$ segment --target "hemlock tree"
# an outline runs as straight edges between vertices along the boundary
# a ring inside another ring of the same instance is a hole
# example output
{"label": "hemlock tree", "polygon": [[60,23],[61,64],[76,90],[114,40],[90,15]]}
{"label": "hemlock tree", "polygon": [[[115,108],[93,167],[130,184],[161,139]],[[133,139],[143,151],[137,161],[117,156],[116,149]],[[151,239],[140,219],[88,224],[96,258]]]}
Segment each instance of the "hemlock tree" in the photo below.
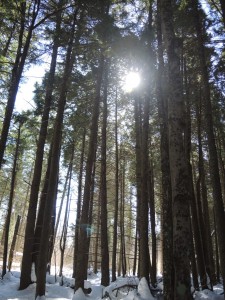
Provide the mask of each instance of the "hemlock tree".
{"label": "hemlock tree", "polygon": [[170,168],[172,188],[173,238],[173,256],[174,272],[175,276],[174,281],[174,299],[185,300],[193,299],[192,298],[190,287],[191,286],[190,279],[190,216],[189,209],[190,197],[188,189],[188,175],[187,164],[185,160],[184,139],[184,109],[182,91],[182,86],[180,68],[180,64],[179,49],[176,40],[173,24],[173,12],[172,5],[170,0],[161,0],[161,14],[163,29],[163,36],[165,41],[168,60],[169,92],[168,111],[169,145]]}

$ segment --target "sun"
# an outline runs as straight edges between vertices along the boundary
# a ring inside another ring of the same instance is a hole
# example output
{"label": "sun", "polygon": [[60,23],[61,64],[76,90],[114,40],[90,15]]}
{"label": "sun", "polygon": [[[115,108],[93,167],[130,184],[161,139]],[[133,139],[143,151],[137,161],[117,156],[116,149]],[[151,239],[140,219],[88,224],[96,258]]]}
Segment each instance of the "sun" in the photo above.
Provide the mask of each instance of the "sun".
{"label": "sun", "polygon": [[124,79],[123,89],[126,93],[130,93],[131,92],[136,88],[139,86],[141,79],[139,73],[134,71],[130,71],[129,74],[128,72]]}

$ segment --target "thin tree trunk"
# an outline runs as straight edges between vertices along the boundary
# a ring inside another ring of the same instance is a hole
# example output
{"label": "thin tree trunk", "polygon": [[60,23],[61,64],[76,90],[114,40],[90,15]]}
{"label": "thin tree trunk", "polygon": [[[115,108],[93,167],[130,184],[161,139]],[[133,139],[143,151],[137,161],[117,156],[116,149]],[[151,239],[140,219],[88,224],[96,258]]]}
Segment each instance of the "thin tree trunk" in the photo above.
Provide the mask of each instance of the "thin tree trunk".
{"label": "thin tree trunk", "polygon": [[135,125],[135,143],[136,141],[135,150],[135,154],[136,164],[135,168],[136,176],[136,190],[137,196],[136,194],[137,202],[137,209],[136,224],[136,228],[137,248],[137,252],[139,252],[138,259],[138,276],[140,276],[140,272],[139,274],[140,268],[140,213],[141,193],[141,149],[142,145],[141,136],[142,132],[141,123],[141,119],[140,102],[137,95],[135,95],[134,111]]}
{"label": "thin tree trunk", "polygon": [[4,245],[3,258],[2,275],[2,279],[5,274],[6,274],[7,266],[8,245],[9,235],[10,223],[12,211],[14,195],[15,184],[16,180],[17,171],[18,166],[16,165],[18,164],[19,150],[20,143],[21,129],[22,123],[19,123],[18,132],[16,143],[16,147],[14,157],[13,167],[12,172],[12,176],[10,190],[9,200],[8,204],[6,220],[5,224],[4,235]]}
{"label": "thin tree trunk", "polygon": [[106,176],[107,170],[106,162],[107,146],[107,123],[108,109],[107,105],[108,87],[108,74],[109,62],[106,62],[105,67],[104,81],[103,100],[103,112],[102,135],[101,140],[102,138],[101,153],[101,180],[100,191],[101,197],[100,195],[101,201],[101,271],[102,275],[101,280],[101,285],[105,286],[109,286],[109,259],[108,238],[108,234],[107,201],[108,203],[107,196],[107,180]]}
{"label": "thin tree trunk", "polygon": [[118,213],[119,193],[119,168],[118,149],[118,117],[117,113],[118,109],[117,90],[116,92],[115,109],[115,205],[114,216],[113,235],[113,244],[112,263],[112,281],[113,283],[116,279],[116,270],[117,252],[117,237],[118,217]]}
{"label": "thin tree trunk", "polygon": [[[70,209],[71,197],[70,192],[71,188],[72,172],[73,167],[74,151],[74,142],[73,144],[72,155],[71,160],[69,166],[69,178],[68,182],[67,197],[66,206],[64,218],[63,227],[60,240],[60,253],[61,251],[60,259],[60,263],[59,276],[62,277],[63,271],[64,258],[64,254],[66,246],[67,234],[68,221]],[[62,281],[61,281],[62,283],[64,282]]]}
{"label": "thin tree trunk", "polygon": [[98,252],[99,244],[100,228],[100,220],[101,210],[100,199],[100,195],[99,193],[98,206],[97,219],[96,236],[95,250],[94,269],[94,273],[96,273],[97,275],[98,269]]}
{"label": "thin tree trunk", "polygon": [[141,160],[141,193],[140,214],[141,218],[140,219],[140,271],[140,278],[145,277],[149,284],[150,259],[148,240],[148,227],[149,212],[148,205],[149,201],[148,184],[149,179],[148,176],[149,159],[148,155],[149,137],[148,139],[149,129],[149,101],[150,99],[146,97],[144,100],[144,107],[142,131],[142,137]]}
{"label": "thin tree trunk", "polygon": [[84,156],[85,151],[86,135],[86,129],[84,129],[83,132],[82,144],[80,162],[80,166],[78,183],[78,187],[77,206],[77,212],[76,219],[75,232],[74,249],[74,253],[73,272],[73,278],[77,277],[76,276],[76,272],[77,256],[79,244],[79,237],[80,221],[80,217],[82,198],[82,180],[83,176]]}
{"label": "thin tree trunk", "polygon": [[155,286],[157,281],[156,277],[157,275],[157,241],[155,223],[155,204],[154,185],[154,180],[153,167],[151,161],[148,168],[149,170],[148,178],[149,178],[148,182],[149,204],[150,215],[151,231],[151,238],[152,242],[151,253],[152,253],[151,257],[150,280],[152,285]]}

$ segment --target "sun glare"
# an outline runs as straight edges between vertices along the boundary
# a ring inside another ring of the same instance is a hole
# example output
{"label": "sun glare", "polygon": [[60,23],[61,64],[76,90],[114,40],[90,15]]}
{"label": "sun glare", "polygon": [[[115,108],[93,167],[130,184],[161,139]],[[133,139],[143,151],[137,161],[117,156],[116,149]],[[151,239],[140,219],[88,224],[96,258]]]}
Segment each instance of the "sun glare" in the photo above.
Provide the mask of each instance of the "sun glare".
{"label": "sun glare", "polygon": [[136,88],[139,86],[140,82],[140,76],[138,72],[130,71],[132,72],[130,72],[126,75],[124,80],[123,89],[126,93],[130,93],[131,92]]}

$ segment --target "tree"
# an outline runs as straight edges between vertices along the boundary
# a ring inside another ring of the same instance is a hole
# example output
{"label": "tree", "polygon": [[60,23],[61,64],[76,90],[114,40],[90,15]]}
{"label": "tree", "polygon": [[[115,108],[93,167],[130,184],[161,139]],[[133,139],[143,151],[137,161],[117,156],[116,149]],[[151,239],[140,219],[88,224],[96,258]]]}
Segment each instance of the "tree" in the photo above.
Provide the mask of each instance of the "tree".
{"label": "tree", "polygon": [[49,221],[53,212],[53,206],[56,195],[58,180],[59,164],[62,134],[63,118],[66,101],[66,96],[69,82],[68,79],[70,77],[74,60],[74,54],[73,48],[74,44],[75,28],[77,24],[77,16],[79,8],[76,7],[73,13],[73,17],[70,34],[70,39],[68,45],[66,56],[64,72],[60,91],[60,95],[58,103],[57,112],[55,123],[52,143],[51,160],[50,167],[49,182],[46,201],[43,223],[40,246],[40,250],[38,262],[37,280],[36,295],[41,296],[45,295],[45,279],[46,269],[48,257],[48,243],[50,235],[50,228]]}
{"label": "tree", "polygon": [[212,115],[212,108],[210,90],[208,69],[206,61],[206,56],[204,46],[204,42],[201,23],[199,11],[197,3],[195,1],[191,1],[191,5],[197,37],[199,56],[200,67],[201,73],[201,80],[203,91],[204,111],[206,131],[208,144],[209,156],[209,165],[210,169],[213,192],[214,208],[216,219],[216,223],[218,238],[218,242],[220,262],[221,272],[223,280],[225,280],[225,241],[222,227],[223,228],[225,227],[224,208],[221,185],[218,162],[218,158],[215,140],[214,129],[214,125]]}
{"label": "tree", "polygon": [[[32,261],[32,252],[34,237],[34,232],[35,224],[39,190],[42,172],[42,168],[44,152],[44,148],[47,134],[49,115],[51,107],[53,87],[59,43],[60,31],[61,17],[61,11],[57,11],[56,18],[55,32],[54,36],[52,54],[50,68],[47,78],[46,91],[44,105],[41,122],[37,147],[36,154],[33,177],[30,194],[29,204],[27,216],[27,220],[25,234],[23,256],[21,272],[20,285],[20,289],[25,289],[31,282],[30,273],[31,275]],[[64,1],[60,0],[58,4],[58,9],[61,8]]]}
{"label": "tree", "polygon": [[108,109],[107,104],[108,72],[109,66],[109,62],[106,62],[105,65],[104,83],[103,90],[103,115],[102,130],[101,161],[101,183],[100,187],[101,209],[101,258],[102,256],[101,265],[101,273],[102,271],[101,285],[108,286],[110,281],[109,274],[109,261],[108,238],[108,232],[107,209],[107,204],[108,200],[107,195],[107,176],[106,178],[107,172],[106,166],[107,138],[107,111]]}
{"label": "tree", "polygon": [[161,3],[161,15],[163,28],[164,38],[166,46],[168,61],[169,91],[168,113],[169,141],[170,173],[171,171],[173,219],[173,256],[174,272],[175,276],[174,281],[174,299],[192,299],[190,288],[190,246],[188,241],[190,240],[190,217],[189,210],[190,196],[188,190],[188,178],[187,163],[185,159],[184,160],[185,155],[183,139],[184,129],[184,112],[182,92],[182,85],[181,80],[179,50],[174,31],[172,15],[173,17],[173,10],[170,0],[163,0]]}

